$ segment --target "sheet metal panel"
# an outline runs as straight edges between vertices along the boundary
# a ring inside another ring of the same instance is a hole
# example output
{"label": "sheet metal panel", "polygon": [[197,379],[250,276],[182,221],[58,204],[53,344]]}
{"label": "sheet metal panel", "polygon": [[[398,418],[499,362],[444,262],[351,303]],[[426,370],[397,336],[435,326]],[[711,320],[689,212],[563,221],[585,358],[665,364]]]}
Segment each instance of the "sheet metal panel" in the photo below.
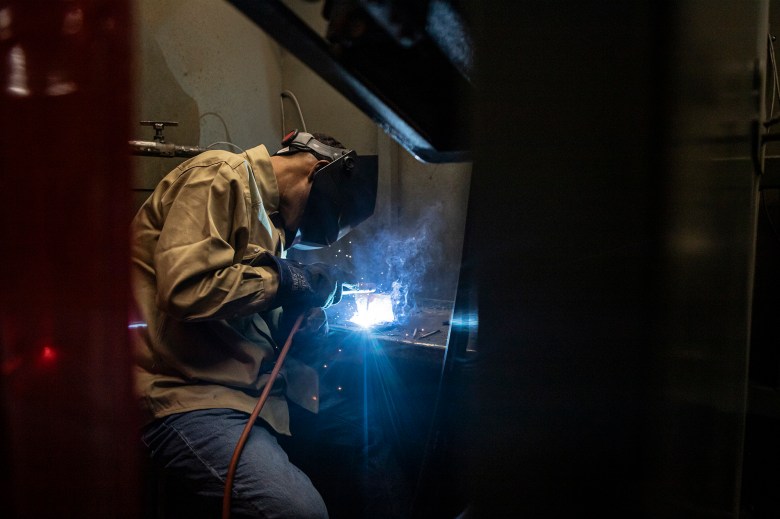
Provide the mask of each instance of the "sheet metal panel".
{"label": "sheet metal panel", "polygon": [[[476,230],[467,262],[474,265],[479,310],[478,367],[470,414],[462,418],[475,432],[463,447],[470,453],[470,517],[738,517],[756,212],[755,125],[762,112],[768,3],[721,0],[716,2],[536,2],[530,10],[525,2],[469,2],[476,27],[476,143],[470,216]],[[510,137],[511,146],[495,146],[495,136]]]}

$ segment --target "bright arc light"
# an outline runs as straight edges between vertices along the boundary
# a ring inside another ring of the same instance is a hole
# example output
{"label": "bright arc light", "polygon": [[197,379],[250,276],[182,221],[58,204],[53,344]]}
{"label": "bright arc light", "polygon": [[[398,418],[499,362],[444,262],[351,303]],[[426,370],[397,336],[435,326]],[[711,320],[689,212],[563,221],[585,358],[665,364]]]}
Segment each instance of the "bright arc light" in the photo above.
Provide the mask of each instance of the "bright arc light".
{"label": "bright arc light", "polygon": [[348,320],[362,327],[367,328],[378,324],[394,322],[394,316],[390,294],[361,294],[355,296],[356,313]]}

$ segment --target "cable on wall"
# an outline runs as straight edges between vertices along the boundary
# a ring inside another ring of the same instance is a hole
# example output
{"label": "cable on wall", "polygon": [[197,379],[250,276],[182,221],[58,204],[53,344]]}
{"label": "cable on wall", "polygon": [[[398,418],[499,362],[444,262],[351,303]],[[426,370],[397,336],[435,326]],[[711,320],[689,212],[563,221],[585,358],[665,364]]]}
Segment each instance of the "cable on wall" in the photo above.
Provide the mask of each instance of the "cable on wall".
{"label": "cable on wall", "polygon": [[307,130],[303,115],[297,98],[290,90],[285,90],[280,93],[281,115],[282,127],[281,135],[286,135],[287,132],[285,127],[284,98],[287,97],[291,99],[294,103],[296,107],[300,122],[304,132],[307,132]]}
{"label": "cable on wall", "polygon": [[[765,138],[770,134],[774,125],[780,121],[780,117],[774,117],[775,101],[780,99],[780,77],[778,77],[778,68],[774,45],[776,38],[772,34],[768,34],[768,49],[772,78],[772,92],[768,118],[764,125],[767,131]],[[768,224],[775,238],[780,242],[780,233],[768,208],[765,191],[760,189],[761,204],[763,207]]]}

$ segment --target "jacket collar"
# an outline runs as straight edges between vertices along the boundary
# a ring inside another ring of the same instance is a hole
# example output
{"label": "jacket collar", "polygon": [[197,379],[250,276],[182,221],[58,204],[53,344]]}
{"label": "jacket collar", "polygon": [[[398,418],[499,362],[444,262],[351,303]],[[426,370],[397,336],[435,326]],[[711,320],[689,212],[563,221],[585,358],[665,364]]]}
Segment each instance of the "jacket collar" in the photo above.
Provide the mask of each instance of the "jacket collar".
{"label": "jacket collar", "polygon": [[259,188],[261,197],[267,213],[271,213],[278,212],[279,204],[279,191],[276,177],[274,173],[269,154],[265,146],[261,144],[244,152],[254,173],[255,179]]}

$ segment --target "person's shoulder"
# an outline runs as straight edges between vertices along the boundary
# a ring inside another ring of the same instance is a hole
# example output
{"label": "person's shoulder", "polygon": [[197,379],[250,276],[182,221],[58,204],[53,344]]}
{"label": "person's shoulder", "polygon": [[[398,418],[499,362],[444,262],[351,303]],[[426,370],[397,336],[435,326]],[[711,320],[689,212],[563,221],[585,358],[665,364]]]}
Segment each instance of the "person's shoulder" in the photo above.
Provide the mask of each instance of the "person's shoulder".
{"label": "person's shoulder", "polygon": [[209,179],[214,180],[220,178],[229,181],[240,180],[243,176],[240,172],[241,165],[245,160],[243,156],[223,150],[208,150],[181,163],[168,173],[161,181],[157,188],[164,190],[175,189],[179,186],[196,182],[210,184]]}
{"label": "person's shoulder", "polygon": [[232,180],[238,179],[245,180],[247,167],[254,170],[259,166],[261,170],[270,169],[270,157],[266,148],[262,144],[240,153],[218,149],[204,151],[198,155],[183,162],[170,173],[171,180],[176,179],[195,177],[203,177],[203,175],[220,176]]}
{"label": "person's shoulder", "polygon": [[242,155],[223,150],[207,150],[181,164],[179,169],[187,169],[199,167],[208,167],[222,164],[226,164],[233,168],[242,163],[245,159]]}

